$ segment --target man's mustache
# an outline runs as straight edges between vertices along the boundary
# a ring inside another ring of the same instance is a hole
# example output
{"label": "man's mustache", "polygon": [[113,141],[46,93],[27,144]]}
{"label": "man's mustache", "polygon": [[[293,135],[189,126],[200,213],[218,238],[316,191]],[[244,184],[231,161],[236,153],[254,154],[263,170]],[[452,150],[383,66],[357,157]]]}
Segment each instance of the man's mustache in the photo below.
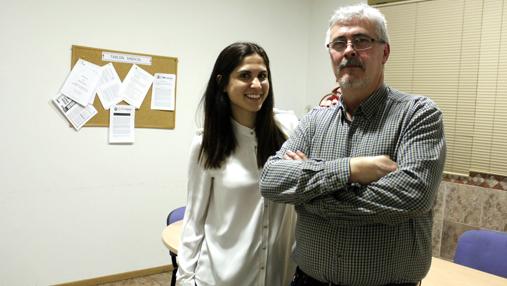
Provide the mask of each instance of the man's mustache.
{"label": "man's mustache", "polygon": [[364,66],[362,64],[359,59],[354,57],[355,58],[343,59],[341,62],[338,67],[339,69],[340,70],[344,68],[351,67],[355,67],[360,68],[364,70]]}

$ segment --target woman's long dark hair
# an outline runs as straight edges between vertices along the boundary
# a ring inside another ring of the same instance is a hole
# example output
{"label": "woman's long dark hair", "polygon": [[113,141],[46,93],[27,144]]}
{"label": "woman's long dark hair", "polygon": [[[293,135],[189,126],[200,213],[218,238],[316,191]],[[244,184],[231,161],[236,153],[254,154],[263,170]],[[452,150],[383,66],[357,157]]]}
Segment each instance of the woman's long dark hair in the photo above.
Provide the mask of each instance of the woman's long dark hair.
{"label": "woman's long dark hair", "polygon": [[267,70],[268,79],[270,86],[267,97],[263,103],[261,109],[256,113],[255,128],[258,143],[257,154],[257,164],[260,169],[263,166],[269,157],[275,153],[286,139],[284,135],[275,123],[273,109],[274,105],[273,90],[269,61],[268,57],[264,49],[256,44],[247,42],[238,42],[227,46],[219,55],[216,61],[205,92],[201,101],[204,102],[204,130],[201,148],[199,154],[198,160],[204,163],[204,167],[208,169],[216,168],[220,168],[228,156],[232,154],[237,146],[237,141],[234,134],[234,129],[232,125],[232,114],[230,101],[228,95],[225,91],[230,79],[230,75],[235,68],[239,65],[246,56],[257,54],[262,57],[266,66]]}

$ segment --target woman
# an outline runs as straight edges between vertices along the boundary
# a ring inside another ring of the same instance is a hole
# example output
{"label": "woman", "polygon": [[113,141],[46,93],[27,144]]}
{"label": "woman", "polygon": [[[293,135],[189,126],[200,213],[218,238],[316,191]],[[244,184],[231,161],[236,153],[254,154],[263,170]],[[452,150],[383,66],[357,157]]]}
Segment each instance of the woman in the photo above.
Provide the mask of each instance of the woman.
{"label": "woman", "polygon": [[225,48],[217,58],[204,95],[204,129],[195,136],[191,148],[187,202],[181,244],[178,255],[179,265],[177,278],[180,285],[198,286],[213,285],[225,286],[252,285],[289,285],[294,268],[290,258],[293,242],[293,229],[295,221],[295,213],[292,206],[270,202],[261,197],[258,187],[259,173],[268,157],[275,153],[298,123],[293,113],[273,110],[274,103],[269,60],[264,50],[258,45],[251,43],[234,43]]}

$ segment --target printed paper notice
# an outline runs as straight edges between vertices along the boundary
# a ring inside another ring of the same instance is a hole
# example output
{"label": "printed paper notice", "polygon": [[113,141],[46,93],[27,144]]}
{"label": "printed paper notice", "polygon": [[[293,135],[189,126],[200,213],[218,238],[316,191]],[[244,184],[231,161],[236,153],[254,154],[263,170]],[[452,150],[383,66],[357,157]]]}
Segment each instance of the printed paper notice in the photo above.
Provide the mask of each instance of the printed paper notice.
{"label": "printed paper notice", "polygon": [[105,110],[108,110],[112,105],[117,104],[122,101],[122,99],[119,94],[121,85],[122,83],[112,63],[108,63],[107,65],[102,66],[102,75],[97,89],[97,93],[100,100]]}
{"label": "printed paper notice", "polygon": [[153,84],[151,104],[151,109],[166,110],[175,111],[175,86],[176,76],[175,74],[155,73]]}
{"label": "printed paper notice", "polygon": [[151,65],[152,63],[152,57],[150,56],[145,56],[121,53],[105,52],[106,51],[102,52],[102,61],[113,62],[117,62],[134,64]]}
{"label": "printed paper notice", "polygon": [[88,105],[85,107],[81,106],[71,99],[60,93],[56,98],[53,99],[53,102],[63,114],[76,130],[78,130],[90,119],[97,114],[97,110],[95,109],[93,105]]}
{"label": "printed paper notice", "polygon": [[70,98],[84,107],[93,102],[95,95],[97,86],[102,73],[101,67],[85,60],[79,59],[74,66],[67,78],[61,90],[61,93]]}
{"label": "printed paper notice", "polygon": [[135,137],[134,129],[135,119],[135,107],[128,105],[113,105],[110,109],[109,141],[109,143],[134,143]]}
{"label": "printed paper notice", "polygon": [[131,105],[135,106],[136,108],[140,108],[141,105],[153,81],[153,76],[138,66],[134,64],[129,71],[122,84],[120,91],[120,95],[125,101]]}

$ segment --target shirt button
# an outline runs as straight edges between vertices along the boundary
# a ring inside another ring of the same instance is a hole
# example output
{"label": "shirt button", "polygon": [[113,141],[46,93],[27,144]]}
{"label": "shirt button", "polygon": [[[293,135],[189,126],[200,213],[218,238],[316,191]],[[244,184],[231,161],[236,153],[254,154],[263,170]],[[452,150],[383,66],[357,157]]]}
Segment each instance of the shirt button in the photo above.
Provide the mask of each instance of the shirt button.
{"label": "shirt button", "polygon": [[266,229],[269,227],[266,225],[262,226]]}

